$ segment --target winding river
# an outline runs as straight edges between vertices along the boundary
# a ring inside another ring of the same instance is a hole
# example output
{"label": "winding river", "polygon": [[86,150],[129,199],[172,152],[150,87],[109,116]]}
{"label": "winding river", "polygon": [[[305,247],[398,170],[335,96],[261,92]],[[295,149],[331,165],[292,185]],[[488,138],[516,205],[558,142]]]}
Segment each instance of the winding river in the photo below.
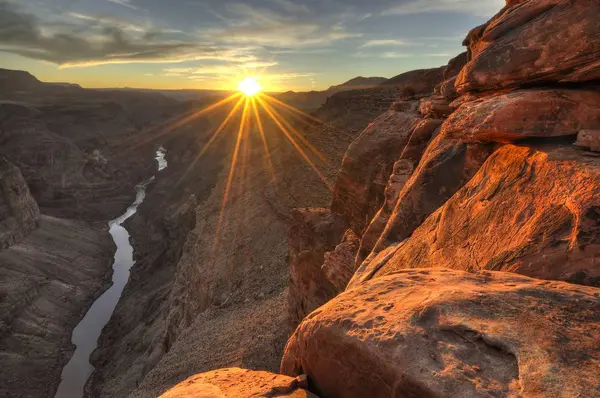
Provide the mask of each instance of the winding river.
{"label": "winding river", "polygon": [[[117,249],[114,256],[112,286],[99,298],[95,301],[82,320],[73,331],[71,342],[77,346],[75,352],[63,370],[59,387],[54,398],[79,398],[83,396],[84,386],[95,368],[89,363],[90,356],[97,346],[98,340],[103,329],[110,319],[115,309],[130,275],[130,269],[134,264],[133,249],[129,240],[130,236],[128,232],[122,225],[125,221],[136,213],[138,206],[145,200],[146,188],[154,179],[154,177],[135,187],[137,194],[134,203],[127,209],[125,213],[116,219],[109,222],[109,232],[115,242]],[[156,157],[159,172],[167,167],[165,148],[161,147],[157,150]]]}

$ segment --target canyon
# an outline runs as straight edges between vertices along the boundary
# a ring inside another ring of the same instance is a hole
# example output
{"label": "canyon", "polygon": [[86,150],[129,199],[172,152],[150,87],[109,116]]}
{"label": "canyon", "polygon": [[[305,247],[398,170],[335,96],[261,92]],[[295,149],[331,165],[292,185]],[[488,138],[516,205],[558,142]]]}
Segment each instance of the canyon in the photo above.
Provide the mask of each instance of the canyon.
{"label": "canyon", "polygon": [[[100,91],[44,84],[25,72],[0,71],[0,358],[0,396],[51,397],[57,392],[62,370],[75,350],[70,335],[96,299],[109,288],[114,249],[106,223],[122,214],[135,200],[135,185],[154,177],[135,213],[121,224],[130,233],[135,262],[122,294],[89,359],[94,369],[83,390],[86,397],[482,397],[591,397],[600,395],[600,267],[597,259],[600,246],[600,5],[596,0],[509,0],[489,22],[473,29],[463,43],[467,50],[442,67],[405,73],[388,80],[369,80],[369,86],[337,92],[309,115],[278,107],[299,143],[295,146],[263,109],[236,146],[235,134],[245,115],[237,113],[214,143],[211,134],[236,105],[234,100],[207,115],[197,112],[226,96],[213,94],[185,102],[154,92]],[[157,149],[165,150],[168,167],[156,173]]]}

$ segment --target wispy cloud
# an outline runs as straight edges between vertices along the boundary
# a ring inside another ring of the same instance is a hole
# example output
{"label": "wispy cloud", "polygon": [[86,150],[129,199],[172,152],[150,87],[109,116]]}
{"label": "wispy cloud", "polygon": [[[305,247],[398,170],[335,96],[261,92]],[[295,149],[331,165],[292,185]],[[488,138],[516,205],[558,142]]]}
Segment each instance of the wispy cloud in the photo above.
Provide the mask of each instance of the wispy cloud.
{"label": "wispy cloud", "polygon": [[414,45],[415,43],[408,42],[403,40],[389,39],[381,39],[377,40],[370,40],[364,43],[361,47],[369,47],[390,46],[399,46]]}
{"label": "wispy cloud", "polygon": [[131,5],[131,0],[107,0],[108,2],[116,4],[129,8],[133,10],[138,10],[138,7],[137,7],[132,4]]}
{"label": "wispy cloud", "polygon": [[383,12],[383,15],[403,15],[427,13],[438,12],[454,12],[485,17],[489,17],[497,13],[505,4],[505,0],[479,0],[475,1],[471,0],[411,0],[405,3],[395,6]]}
{"label": "wispy cloud", "polygon": [[243,62],[256,61],[256,57],[251,54],[247,48],[201,44],[194,40],[177,40],[172,37],[173,31],[138,25],[113,18],[74,13],[70,14],[72,21],[55,26],[46,24],[36,16],[20,10],[16,4],[0,0],[0,52],[11,53],[56,64],[62,67],[76,67],[126,63],[173,63],[194,60],[216,60],[234,62]]}
{"label": "wispy cloud", "polygon": [[[200,32],[205,37],[213,37],[224,43],[235,44],[250,44],[263,46],[284,47],[298,47],[329,43],[346,39],[361,37],[362,34],[348,31],[343,25],[329,21],[320,23],[316,18],[301,18],[289,12],[283,13],[272,9],[256,7],[243,3],[235,3],[226,5],[230,26]],[[296,13],[308,11],[307,7],[294,4],[287,0],[269,0],[275,2],[285,9],[295,9]]]}

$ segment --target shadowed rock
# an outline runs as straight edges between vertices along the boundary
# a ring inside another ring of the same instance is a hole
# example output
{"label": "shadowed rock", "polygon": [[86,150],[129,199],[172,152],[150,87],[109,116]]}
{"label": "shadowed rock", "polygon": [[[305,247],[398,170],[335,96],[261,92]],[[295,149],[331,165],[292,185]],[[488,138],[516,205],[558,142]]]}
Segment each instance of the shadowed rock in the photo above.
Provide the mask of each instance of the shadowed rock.
{"label": "shadowed rock", "polygon": [[406,145],[419,119],[418,114],[410,112],[398,112],[391,110],[382,115],[369,125],[350,146],[345,156],[335,184],[331,209],[333,213],[343,216],[357,234],[361,234],[369,221],[377,212],[384,201],[384,191],[394,163],[400,155],[402,150]]}
{"label": "shadowed rock", "polygon": [[28,187],[19,169],[11,163],[3,156],[0,155],[0,249],[5,249],[18,242],[38,226],[40,214],[38,206],[34,199],[31,195]]}

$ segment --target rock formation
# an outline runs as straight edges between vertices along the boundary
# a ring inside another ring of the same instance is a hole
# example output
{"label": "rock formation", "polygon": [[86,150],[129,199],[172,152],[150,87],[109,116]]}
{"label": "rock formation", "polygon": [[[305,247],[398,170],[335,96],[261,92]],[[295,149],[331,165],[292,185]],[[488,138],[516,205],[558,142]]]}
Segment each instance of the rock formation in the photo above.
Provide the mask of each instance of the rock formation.
{"label": "rock formation", "polygon": [[223,397],[256,398],[285,397],[294,398],[318,398],[306,390],[306,379],[292,378],[280,375],[271,374],[267,372],[245,370],[236,368],[222,369],[194,376],[181,383],[160,396],[164,398],[192,397],[215,398]]}
{"label": "rock formation", "polygon": [[18,168],[12,164],[4,157],[0,155],[0,250],[5,249],[20,241],[34,229],[37,227],[40,215],[38,205],[30,194],[29,189]]}
{"label": "rock formation", "polygon": [[600,369],[597,343],[600,319],[598,312],[600,305],[597,289],[564,283],[543,281],[507,273],[489,272],[471,273],[441,269],[402,270],[396,274],[378,278],[347,291],[308,316],[289,341],[282,362],[282,373],[291,376],[307,373],[314,392],[325,397],[444,397],[537,396],[549,397],[570,396],[595,396],[600,386],[597,373]]}

